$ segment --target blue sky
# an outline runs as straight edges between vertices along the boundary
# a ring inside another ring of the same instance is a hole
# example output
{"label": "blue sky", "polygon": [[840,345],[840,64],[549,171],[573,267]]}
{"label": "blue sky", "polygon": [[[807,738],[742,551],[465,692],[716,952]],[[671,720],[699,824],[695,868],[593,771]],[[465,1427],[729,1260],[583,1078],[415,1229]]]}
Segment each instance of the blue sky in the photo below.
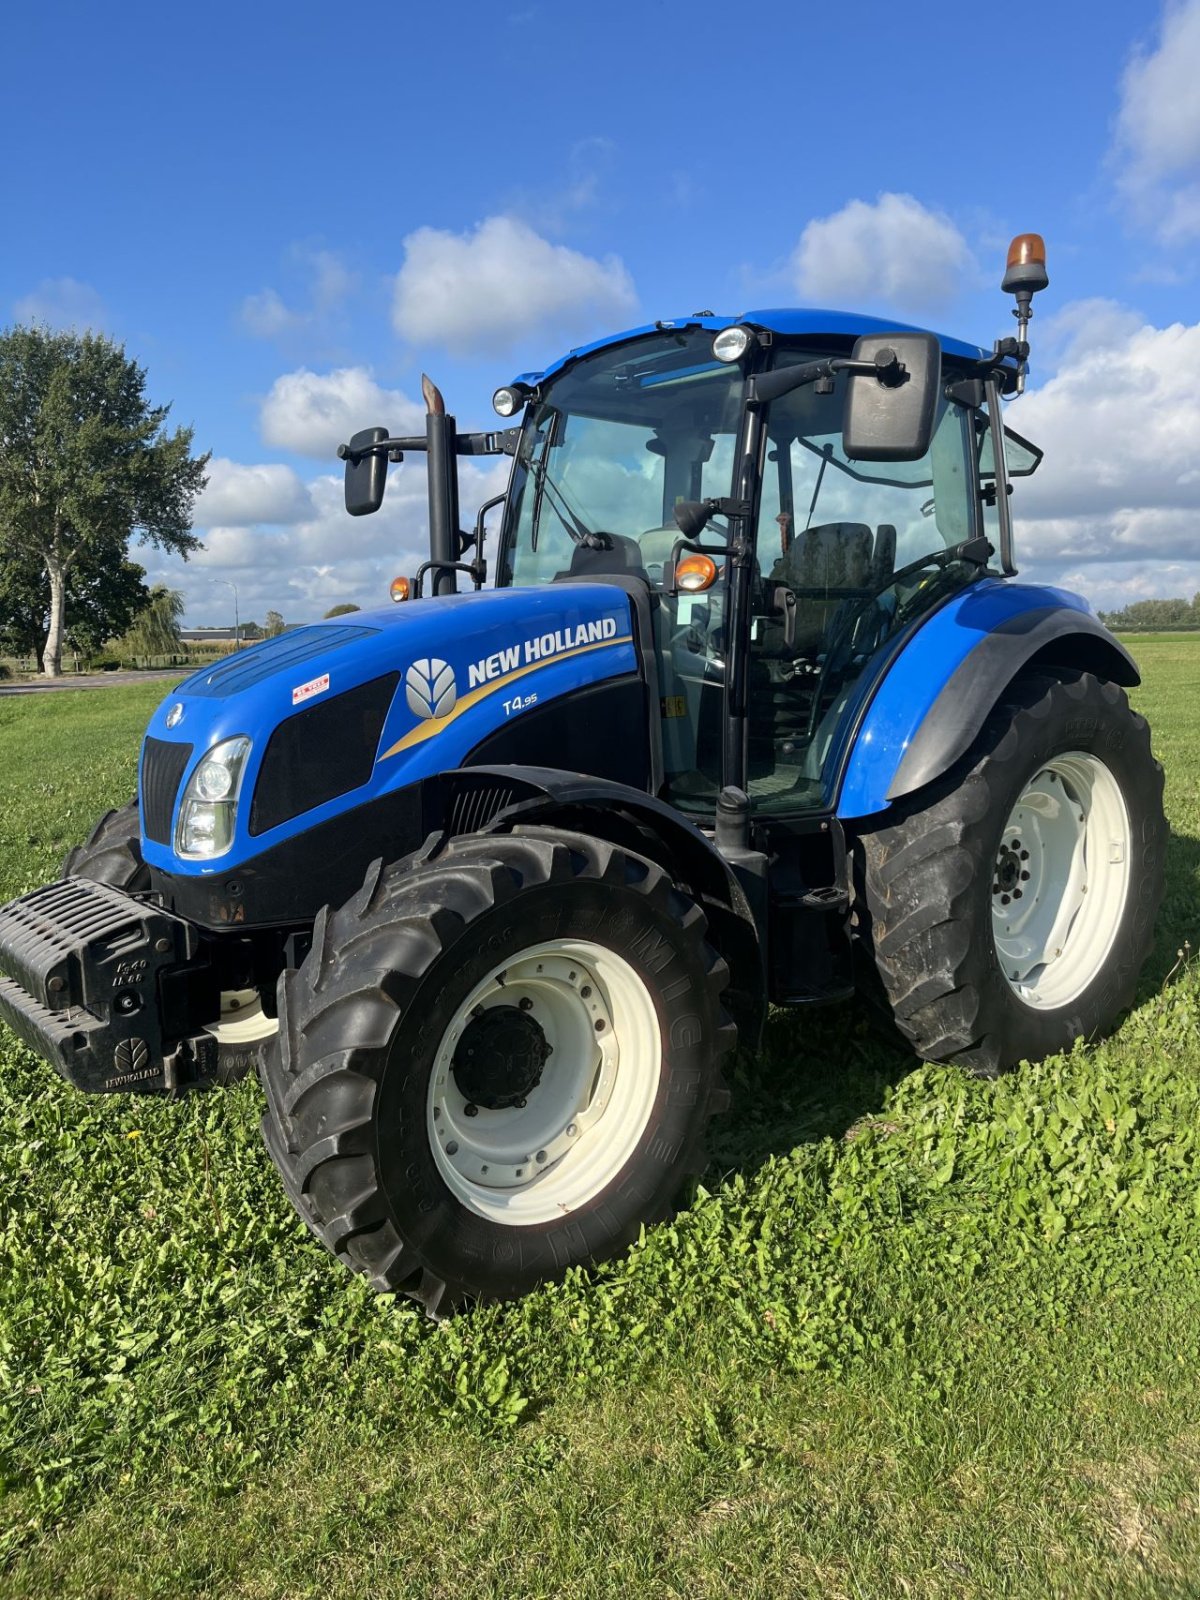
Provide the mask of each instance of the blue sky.
{"label": "blue sky", "polygon": [[[395,472],[384,513],[356,524],[342,515],[330,447],[347,425],[411,423],[422,368],[431,371],[464,425],[488,422],[493,387],[590,336],[679,312],[795,303],[889,312],[987,343],[1013,326],[997,285],[1009,236],[1033,228],[1047,236],[1052,281],[1034,320],[1036,386],[1010,420],[1049,448],[1044,472],[1023,490],[1022,563],[1037,576],[1068,581],[1098,601],[1200,590],[1200,294],[1200,3],[1119,7],[1059,1],[1025,20],[961,3],[732,6],[664,0],[572,7],[538,1],[383,10],[295,4],[100,7],[47,2],[6,22],[0,319],[102,326],[149,368],[150,388],[217,458],[197,520],[208,548],[187,564],[142,554],[153,575],[186,592],[189,621],[226,620],[235,580],[246,616],[272,607],[299,621],[342,599],[375,603],[423,544],[423,467]],[[496,476],[472,470],[463,499],[483,498]]]}

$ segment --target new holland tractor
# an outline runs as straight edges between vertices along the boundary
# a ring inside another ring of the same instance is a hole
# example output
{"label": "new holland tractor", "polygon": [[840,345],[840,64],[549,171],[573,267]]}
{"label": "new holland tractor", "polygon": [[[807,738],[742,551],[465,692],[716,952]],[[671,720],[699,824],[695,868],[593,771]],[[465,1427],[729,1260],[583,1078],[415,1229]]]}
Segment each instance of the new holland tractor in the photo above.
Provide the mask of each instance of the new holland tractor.
{"label": "new holland tractor", "polygon": [[[1040,238],[1014,240],[1003,287],[1015,295],[1019,334],[984,348],[855,315],[803,309],[678,317],[597,341],[496,391],[497,432],[459,433],[431,383],[423,436],[366,427],[341,448],[350,514],[380,507],[389,463],[427,453],[430,557],[384,608],[297,628],[200,670],[169,693],[147,727],[135,801],[103,817],[56,882],[0,908],[0,1018],[81,1090],[173,1094],[259,1071],[266,1145],[298,1214],[345,1265],[443,1315],[468,1301],[514,1296],[570,1267],[616,1254],[670,1209],[705,1160],[705,1126],[729,1101],[722,1068],[736,1046],[754,1051],[768,1005],[798,1008],[857,995],[921,1056],[988,1077],[1105,1031],[1128,1005],[1154,933],[1166,844],[1161,771],[1123,689],[1139,681],[1133,660],[1075,594],[1016,581],[1009,492],[1042,458],[1003,418],[1025,377],[1031,296],[1048,282]],[[457,458],[510,456],[508,491],[459,529]],[[483,555],[486,517],[500,512],[492,586]]]}

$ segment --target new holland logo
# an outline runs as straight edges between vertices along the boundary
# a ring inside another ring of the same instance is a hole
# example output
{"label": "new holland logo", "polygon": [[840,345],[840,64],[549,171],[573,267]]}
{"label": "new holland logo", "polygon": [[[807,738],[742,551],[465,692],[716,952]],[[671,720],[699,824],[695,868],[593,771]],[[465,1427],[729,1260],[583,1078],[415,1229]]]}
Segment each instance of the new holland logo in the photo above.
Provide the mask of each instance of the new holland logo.
{"label": "new holland logo", "polygon": [[407,705],[416,716],[426,719],[442,718],[449,715],[457,702],[457,686],[453,670],[443,659],[419,659],[408,668],[405,680]]}

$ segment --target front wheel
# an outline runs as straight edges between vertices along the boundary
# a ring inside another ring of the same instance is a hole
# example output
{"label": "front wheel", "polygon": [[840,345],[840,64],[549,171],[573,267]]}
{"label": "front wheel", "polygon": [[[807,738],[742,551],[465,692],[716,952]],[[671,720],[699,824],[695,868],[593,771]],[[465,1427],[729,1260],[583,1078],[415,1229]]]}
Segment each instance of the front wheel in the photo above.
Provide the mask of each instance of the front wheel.
{"label": "front wheel", "polygon": [[460,838],[425,866],[374,867],[361,893],[337,911],[320,913],[310,955],[280,983],[280,1039],[262,1057],[265,1140],[295,1207],[326,1247],[380,1290],[405,1292],[439,1315],[468,1300],[508,1299],[576,1264],[602,1260],[629,1246],[642,1226],[667,1216],[689,1174],[703,1170],[706,1122],[728,1102],[720,1067],[736,1036],[720,1004],[728,969],[706,942],[704,914],[657,865],[596,839],[549,829],[529,829],[510,836]]}
{"label": "front wheel", "polygon": [[971,752],[945,779],[897,809],[855,841],[857,930],[892,1022],[925,1060],[956,1060],[978,1075],[994,1076],[1024,1059],[1035,1060],[1109,1029],[1131,1002],[1137,978],[1152,945],[1163,882],[1166,842],[1162,769],[1152,756],[1147,723],[1130,708],[1122,690],[1089,674],[1030,672],[1010,686]]}

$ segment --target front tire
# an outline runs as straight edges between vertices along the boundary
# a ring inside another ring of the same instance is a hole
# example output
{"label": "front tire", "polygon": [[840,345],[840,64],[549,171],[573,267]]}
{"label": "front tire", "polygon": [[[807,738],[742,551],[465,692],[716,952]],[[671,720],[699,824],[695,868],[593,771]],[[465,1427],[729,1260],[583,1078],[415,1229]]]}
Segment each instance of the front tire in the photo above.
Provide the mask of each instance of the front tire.
{"label": "front tire", "polygon": [[324,1246],[379,1290],[405,1292],[438,1316],[467,1301],[511,1298],[575,1265],[610,1258],[635,1240],[641,1227],[666,1217],[689,1175],[703,1170],[705,1125],[728,1101],[719,1069],[736,1036],[720,1005],[728,969],[705,941],[705,917],[656,864],[588,836],[530,828],[513,835],[457,839],[426,867],[374,865],[360,894],[337,911],[320,913],[304,966],[280,980],[280,1042],[263,1053],[264,1137],[294,1205]]}
{"label": "front tire", "polygon": [[1148,727],[1116,685],[1082,673],[1035,671],[1016,679],[990,717],[973,750],[944,779],[898,807],[856,839],[856,933],[876,978],[867,987],[917,1054],[928,1061],[952,1060],[987,1078],[1109,1030],[1132,1001],[1137,977],[1150,950],[1162,891],[1167,836],[1161,767],[1152,757]]}

